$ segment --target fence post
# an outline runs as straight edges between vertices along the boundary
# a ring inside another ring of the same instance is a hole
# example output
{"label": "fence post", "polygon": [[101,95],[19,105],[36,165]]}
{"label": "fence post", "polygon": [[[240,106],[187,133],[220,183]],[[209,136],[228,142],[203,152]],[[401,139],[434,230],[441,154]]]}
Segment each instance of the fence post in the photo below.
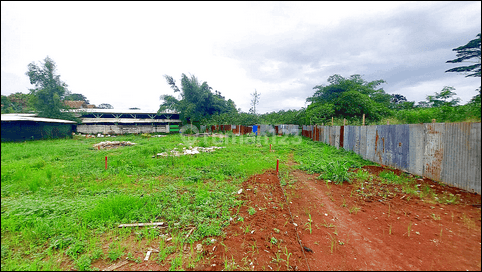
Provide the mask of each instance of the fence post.
{"label": "fence post", "polygon": [[331,122],[333,127],[334,123],[334,117],[332,117],[332,121]]}
{"label": "fence post", "polygon": [[346,124],[346,119],[344,118],[343,122],[343,126],[347,125]]}
{"label": "fence post", "polygon": [[365,123],[365,114],[363,114],[362,124],[364,127]]}

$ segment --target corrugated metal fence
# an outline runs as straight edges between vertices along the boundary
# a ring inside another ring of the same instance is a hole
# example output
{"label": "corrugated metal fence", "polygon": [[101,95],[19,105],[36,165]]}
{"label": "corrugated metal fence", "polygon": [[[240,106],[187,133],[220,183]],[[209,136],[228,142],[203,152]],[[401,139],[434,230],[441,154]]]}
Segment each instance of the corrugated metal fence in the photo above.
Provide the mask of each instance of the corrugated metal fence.
{"label": "corrugated metal fence", "polygon": [[[256,131],[258,132],[258,135],[289,135],[287,134],[295,135],[299,135],[299,125],[292,125],[283,124],[279,125],[257,125],[252,126],[234,125],[216,125],[210,126],[200,125],[200,132],[211,132],[220,131],[224,132],[231,131],[235,134],[240,134],[242,135]],[[257,127],[253,129],[254,126]]]}
{"label": "corrugated metal fence", "polygon": [[347,150],[351,150],[360,155],[365,159],[381,164],[390,166],[416,175],[424,176],[449,185],[481,194],[481,123],[429,123],[427,124],[388,125],[360,126],[303,126],[302,135],[310,138],[316,141],[320,141],[338,148],[342,147]]}
{"label": "corrugated metal fence", "polygon": [[[308,137],[315,141],[320,141],[338,148],[341,147],[347,150],[351,150],[360,155],[365,159],[384,165],[390,166],[413,174],[422,176],[456,187],[481,194],[481,122],[477,123],[439,123],[392,125],[355,126],[302,126],[301,135]],[[236,134],[244,134],[257,131],[259,135],[299,135],[299,125],[263,125],[251,126],[221,125],[211,127],[201,126],[201,132],[216,131],[231,131]]]}

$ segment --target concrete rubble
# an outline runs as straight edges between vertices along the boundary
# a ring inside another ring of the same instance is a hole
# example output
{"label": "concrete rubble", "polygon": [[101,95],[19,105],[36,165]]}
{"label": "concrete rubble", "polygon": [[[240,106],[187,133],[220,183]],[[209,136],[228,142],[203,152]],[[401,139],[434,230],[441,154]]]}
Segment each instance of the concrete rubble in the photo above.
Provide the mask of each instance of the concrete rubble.
{"label": "concrete rubble", "polygon": [[189,148],[182,147],[182,151],[178,151],[177,147],[172,150],[168,153],[169,152],[164,152],[156,154],[153,158],[160,157],[176,156],[187,155],[192,155],[197,154],[201,152],[213,152],[217,149],[221,149],[226,147],[210,146],[212,147],[194,147],[190,146]]}
{"label": "concrete rubble", "polygon": [[101,142],[93,145],[94,149],[99,149],[97,150],[104,149],[108,149],[117,148],[123,146],[131,146],[136,144],[129,141],[104,141],[106,142]]}

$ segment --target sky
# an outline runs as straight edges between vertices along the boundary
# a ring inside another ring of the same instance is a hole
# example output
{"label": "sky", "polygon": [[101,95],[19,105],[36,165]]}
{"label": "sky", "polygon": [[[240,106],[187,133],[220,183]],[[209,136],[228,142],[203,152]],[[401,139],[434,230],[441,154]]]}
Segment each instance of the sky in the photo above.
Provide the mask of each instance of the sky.
{"label": "sky", "polygon": [[161,103],[160,96],[166,94],[177,96],[167,84],[164,75],[172,76],[180,88],[181,74],[193,75],[236,103],[243,112],[248,112],[253,92],[257,91],[261,96],[256,112],[261,113],[307,107],[306,99],[314,94],[316,85],[328,85],[327,78],[337,73],[344,77],[359,73],[366,82],[381,79],[387,82],[381,86],[388,94],[402,94],[410,101],[421,101],[451,85],[464,104],[477,94],[476,90],[481,84],[480,78],[467,77],[459,73],[444,73],[448,69],[462,65],[445,63],[457,57],[452,49],[465,44],[481,32],[481,1],[375,2],[190,2],[109,2],[86,1],[60,2],[45,2],[1,1],[1,95],[19,92],[28,93],[33,86],[26,75],[28,64],[33,62],[38,65],[48,56],[55,61],[60,79],[67,84],[70,92],[83,94],[93,104],[107,103],[120,110],[136,107],[146,111],[157,111]]}

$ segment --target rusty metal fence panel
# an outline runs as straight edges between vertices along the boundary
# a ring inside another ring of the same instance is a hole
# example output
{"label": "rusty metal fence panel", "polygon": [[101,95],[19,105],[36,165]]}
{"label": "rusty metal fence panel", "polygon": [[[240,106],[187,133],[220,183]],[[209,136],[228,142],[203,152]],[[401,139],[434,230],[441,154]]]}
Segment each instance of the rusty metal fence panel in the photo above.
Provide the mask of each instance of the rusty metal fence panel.
{"label": "rusty metal fence panel", "polygon": [[425,124],[425,140],[424,159],[423,163],[424,168],[423,170],[424,176],[430,178],[434,180],[441,180],[441,176],[442,162],[444,154],[444,148],[443,139],[445,127],[445,123],[435,123],[431,124]]}
{"label": "rusty metal fence panel", "polygon": [[338,126],[326,126],[318,127],[316,133],[314,126],[303,126],[302,135],[315,139],[338,148],[341,142],[344,149],[351,150],[360,155],[365,159],[381,164],[393,167],[413,174],[427,177],[440,182],[463,189],[481,193],[481,123],[430,123],[428,124],[391,125],[357,126],[346,126],[342,128]]}
{"label": "rusty metal fence panel", "polygon": [[425,124],[409,124],[409,146],[410,144],[409,151],[409,168],[409,172],[416,175],[423,176],[424,162],[423,164],[424,158],[425,134]]}

